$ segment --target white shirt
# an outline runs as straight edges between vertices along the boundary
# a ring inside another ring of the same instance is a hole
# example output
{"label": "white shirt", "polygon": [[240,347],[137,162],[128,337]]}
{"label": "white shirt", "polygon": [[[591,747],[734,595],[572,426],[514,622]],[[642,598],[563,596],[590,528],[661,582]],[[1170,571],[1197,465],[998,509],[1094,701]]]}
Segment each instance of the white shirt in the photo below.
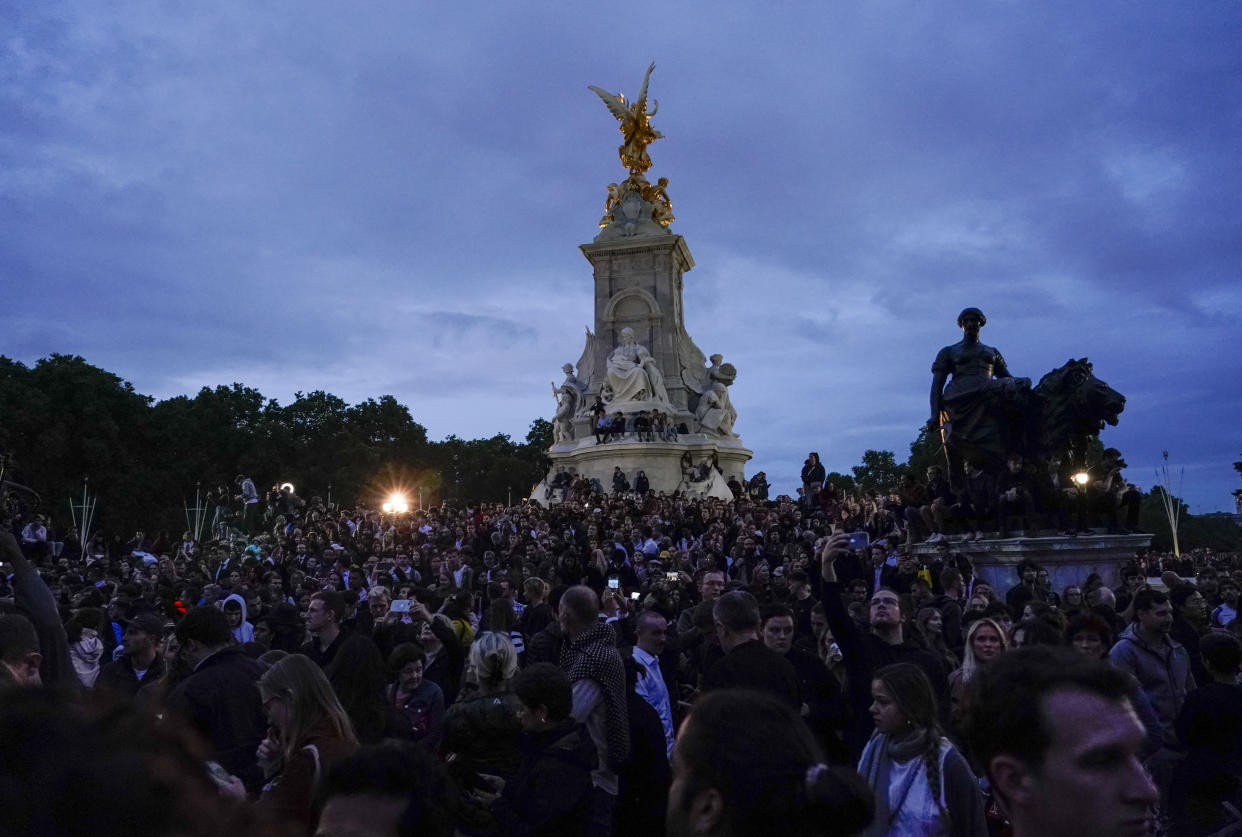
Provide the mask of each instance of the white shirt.
{"label": "white shirt", "polygon": [[674,732],[671,699],[661,672],[658,659],[636,645],[633,649],[633,659],[646,669],[646,674],[640,676],[636,683],[635,692],[657,711],[664,729],[666,739],[667,755],[671,758],[674,742]]}

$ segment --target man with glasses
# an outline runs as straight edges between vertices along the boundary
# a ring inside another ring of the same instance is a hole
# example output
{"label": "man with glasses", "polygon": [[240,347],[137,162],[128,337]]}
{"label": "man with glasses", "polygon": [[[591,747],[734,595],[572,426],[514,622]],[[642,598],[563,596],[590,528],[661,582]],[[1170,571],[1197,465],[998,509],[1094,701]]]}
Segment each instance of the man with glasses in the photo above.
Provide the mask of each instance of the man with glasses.
{"label": "man with glasses", "polygon": [[863,633],[849,616],[842,598],[843,589],[835,570],[835,561],[849,551],[847,533],[838,533],[821,542],[819,553],[823,583],[823,603],[828,625],[841,650],[848,675],[849,697],[855,715],[852,728],[847,731],[847,742],[859,752],[870,736],[874,725],[869,708],[872,702],[871,684],[875,671],[887,665],[901,662],[917,665],[929,678],[941,706],[947,706],[947,672],[944,665],[929,653],[904,642],[904,618],[900,596],[890,588],[880,587],[871,595],[869,630]]}
{"label": "man with glasses", "polygon": [[1065,589],[1062,599],[1061,608],[1067,616],[1071,618],[1083,610],[1086,607],[1081,586],[1073,585]]}

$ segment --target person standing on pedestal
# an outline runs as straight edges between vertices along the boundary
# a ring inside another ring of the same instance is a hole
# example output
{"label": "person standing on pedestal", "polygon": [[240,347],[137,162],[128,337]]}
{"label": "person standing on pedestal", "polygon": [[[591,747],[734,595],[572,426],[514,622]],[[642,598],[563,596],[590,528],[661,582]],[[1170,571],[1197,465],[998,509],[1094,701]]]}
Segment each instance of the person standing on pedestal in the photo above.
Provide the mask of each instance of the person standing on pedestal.
{"label": "person standing on pedestal", "polygon": [[810,452],[804,464],[801,474],[804,492],[804,502],[812,507],[817,504],[819,494],[822,489],[826,474],[817,452]]}

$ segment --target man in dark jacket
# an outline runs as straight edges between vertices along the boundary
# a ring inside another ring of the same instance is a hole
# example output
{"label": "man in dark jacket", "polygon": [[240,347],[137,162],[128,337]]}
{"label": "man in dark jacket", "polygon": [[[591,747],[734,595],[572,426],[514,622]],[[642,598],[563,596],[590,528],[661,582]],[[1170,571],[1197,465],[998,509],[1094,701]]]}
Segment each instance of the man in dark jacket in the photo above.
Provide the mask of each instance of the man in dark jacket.
{"label": "man in dark jacket", "polygon": [[797,710],[801,704],[797,674],[792,666],[783,655],[767,647],[759,637],[760,617],[758,604],[754,597],[742,590],[723,594],[713,606],[713,617],[718,637],[725,656],[713,663],[704,676],[702,686],[704,692],[714,689],[741,687],[770,692]]}
{"label": "man in dark jacket", "polygon": [[848,711],[838,682],[821,659],[813,653],[794,647],[795,624],[793,610],[785,604],[774,604],[763,608],[762,637],[765,646],[788,659],[797,676],[803,717],[829,755],[838,760],[851,761],[850,756],[834,733],[844,727]]}
{"label": "man in dark jacket", "polygon": [[165,674],[164,658],[158,653],[158,645],[163,634],[163,621],[153,613],[145,612],[138,614],[129,621],[124,634],[125,654],[102,668],[95,684],[97,692],[134,698],[142,686],[154,682]]}
{"label": "man in dark jacket", "polygon": [[213,760],[241,779],[248,789],[256,789],[262,784],[262,774],[256,763],[256,750],[266,733],[266,724],[256,683],[263,672],[263,667],[232,642],[232,635],[224,613],[211,606],[200,606],[190,610],[178,626],[176,636],[182,647],[182,655],[193,672],[174,688],[167,700],[168,711],[180,716],[199,732],[211,749]]}

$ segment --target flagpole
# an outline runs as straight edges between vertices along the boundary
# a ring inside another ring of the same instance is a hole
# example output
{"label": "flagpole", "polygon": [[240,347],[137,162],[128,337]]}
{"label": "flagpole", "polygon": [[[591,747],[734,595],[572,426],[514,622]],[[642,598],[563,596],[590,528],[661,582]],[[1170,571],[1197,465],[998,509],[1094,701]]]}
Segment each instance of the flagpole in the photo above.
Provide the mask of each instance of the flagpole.
{"label": "flagpole", "polygon": [[[1178,537],[1178,532],[1181,510],[1181,502],[1174,497],[1172,482],[1169,472],[1168,464],[1169,454],[1167,450],[1162,453],[1164,465],[1156,471],[1157,482],[1162,486],[1162,503],[1170,529],[1174,556],[1180,558],[1180,549]],[[1180,493],[1184,478],[1184,466],[1179,473],[1177,490]]]}

